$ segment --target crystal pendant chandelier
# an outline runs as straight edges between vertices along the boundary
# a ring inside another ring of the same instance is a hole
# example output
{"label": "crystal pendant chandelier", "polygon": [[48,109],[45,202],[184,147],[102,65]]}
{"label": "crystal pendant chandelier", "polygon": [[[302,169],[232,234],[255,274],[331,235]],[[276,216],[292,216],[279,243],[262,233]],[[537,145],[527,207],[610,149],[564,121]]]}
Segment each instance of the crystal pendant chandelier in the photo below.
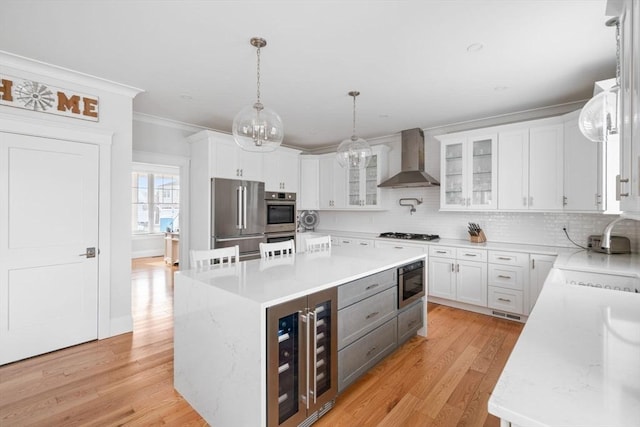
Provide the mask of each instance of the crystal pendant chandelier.
{"label": "crystal pendant chandelier", "polygon": [[613,87],[598,94],[588,101],[582,109],[578,121],[580,130],[585,137],[594,142],[603,142],[607,140],[608,135],[618,133],[618,95],[620,87],[620,27],[618,18],[613,18],[605,22],[607,26],[616,26],[616,82]]}
{"label": "crystal pendant chandelier", "polygon": [[351,169],[362,169],[366,168],[372,156],[372,151],[367,141],[356,136],[356,97],[361,93],[357,91],[351,91],[347,94],[353,97],[353,132],[351,137],[342,141],[338,147],[336,155],[337,160],[340,165]]}
{"label": "crystal pendant chandelier", "polygon": [[242,109],[235,117],[233,121],[232,132],[234,138],[237,144],[244,150],[258,152],[268,152],[273,151],[278,148],[282,142],[284,135],[284,130],[282,120],[276,112],[264,106],[261,102],[260,93],[260,51],[267,43],[265,39],[256,37],[250,39],[250,44],[257,48],[257,101],[253,104]]}

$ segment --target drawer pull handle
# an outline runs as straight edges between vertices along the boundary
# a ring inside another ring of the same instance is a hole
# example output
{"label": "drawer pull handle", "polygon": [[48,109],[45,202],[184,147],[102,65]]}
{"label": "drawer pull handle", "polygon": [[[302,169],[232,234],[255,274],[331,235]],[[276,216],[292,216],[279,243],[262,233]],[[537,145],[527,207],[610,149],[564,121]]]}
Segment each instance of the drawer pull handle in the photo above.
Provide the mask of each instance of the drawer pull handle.
{"label": "drawer pull handle", "polygon": [[511,279],[511,276],[502,275],[498,275],[499,278],[507,279]]}
{"label": "drawer pull handle", "polygon": [[411,321],[408,324],[408,328],[412,328],[417,322],[418,324],[418,320],[415,319]]}
{"label": "drawer pull handle", "polygon": [[370,290],[375,288],[379,286],[379,284],[377,283],[375,284],[373,284],[366,287],[365,290]]}
{"label": "drawer pull handle", "polygon": [[367,358],[368,357],[377,350],[377,346],[375,346],[371,348],[366,354]]}
{"label": "drawer pull handle", "polygon": [[498,257],[498,259],[503,260],[507,260],[509,261],[513,259],[509,257]]}
{"label": "drawer pull handle", "polygon": [[478,256],[476,255],[478,254],[474,254],[466,253],[465,256],[474,257]]}
{"label": "drawer pull handle", "polygon": [[447,252],[448,251],[437,250],[436,253],[442,254],[446,254]]}
{"label": "drawer pull handle", "polygon": [[365,319],[370,319],[378,315],[380,313],[376,311],[376,312],[371,313],[365,317],[367,318]]}
{"label": "drawer pull handle", "polygon": [[360,242],[359,244],[364,246],[368,246],[369,244],[365,242]]}
{"label": "drawer pull handle", "polygon": [[502,298],[498,298],[498,301],[508,302],[512,302],[511,301],[510,299]]}
{"label": "drawer pull handle", "polygon": [[394,246],[395,249],[405,249],[401,246]]}

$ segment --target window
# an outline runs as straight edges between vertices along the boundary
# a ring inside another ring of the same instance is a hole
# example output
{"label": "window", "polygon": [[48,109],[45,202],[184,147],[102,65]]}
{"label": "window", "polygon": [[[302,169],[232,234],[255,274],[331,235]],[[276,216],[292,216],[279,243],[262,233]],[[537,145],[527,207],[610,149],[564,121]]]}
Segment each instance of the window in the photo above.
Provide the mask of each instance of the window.
{"label": "window", "polygon": [[134,164],[132,175],[132,233],[137,234],[145,234],[179,230],[179,204],[180,192],[178,168],[164,167],[154,165]]}

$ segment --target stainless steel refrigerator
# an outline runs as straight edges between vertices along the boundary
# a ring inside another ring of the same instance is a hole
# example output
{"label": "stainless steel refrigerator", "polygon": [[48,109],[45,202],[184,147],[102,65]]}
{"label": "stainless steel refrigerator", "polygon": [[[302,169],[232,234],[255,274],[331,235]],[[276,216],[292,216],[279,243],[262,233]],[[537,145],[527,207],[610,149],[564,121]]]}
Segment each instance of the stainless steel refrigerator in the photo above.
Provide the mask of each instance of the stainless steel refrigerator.
{"label": "stainless steel refrigerator", "polygon": [[218,248],[238,245],[241,259],[259,258],[259,242],[266,242],[264,231],[266,218],[264,186],[263,182],[213,178],[211,184],[212,200],[212,248]]}

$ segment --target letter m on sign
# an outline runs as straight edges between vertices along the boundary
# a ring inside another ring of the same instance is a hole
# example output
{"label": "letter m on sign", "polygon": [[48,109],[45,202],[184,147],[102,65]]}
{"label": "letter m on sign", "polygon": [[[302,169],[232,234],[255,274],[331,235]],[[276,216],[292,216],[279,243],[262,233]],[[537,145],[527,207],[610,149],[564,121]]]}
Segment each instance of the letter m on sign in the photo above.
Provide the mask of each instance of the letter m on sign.
{"label": "letter m on sign", "polygon": [[57,107],[58,111],[70,111],[75,114],[80,114],[80,98],[78,95],[74,95],[69,98],[63,92],[59,91],[57,93],[58,101],[58,105]]}

